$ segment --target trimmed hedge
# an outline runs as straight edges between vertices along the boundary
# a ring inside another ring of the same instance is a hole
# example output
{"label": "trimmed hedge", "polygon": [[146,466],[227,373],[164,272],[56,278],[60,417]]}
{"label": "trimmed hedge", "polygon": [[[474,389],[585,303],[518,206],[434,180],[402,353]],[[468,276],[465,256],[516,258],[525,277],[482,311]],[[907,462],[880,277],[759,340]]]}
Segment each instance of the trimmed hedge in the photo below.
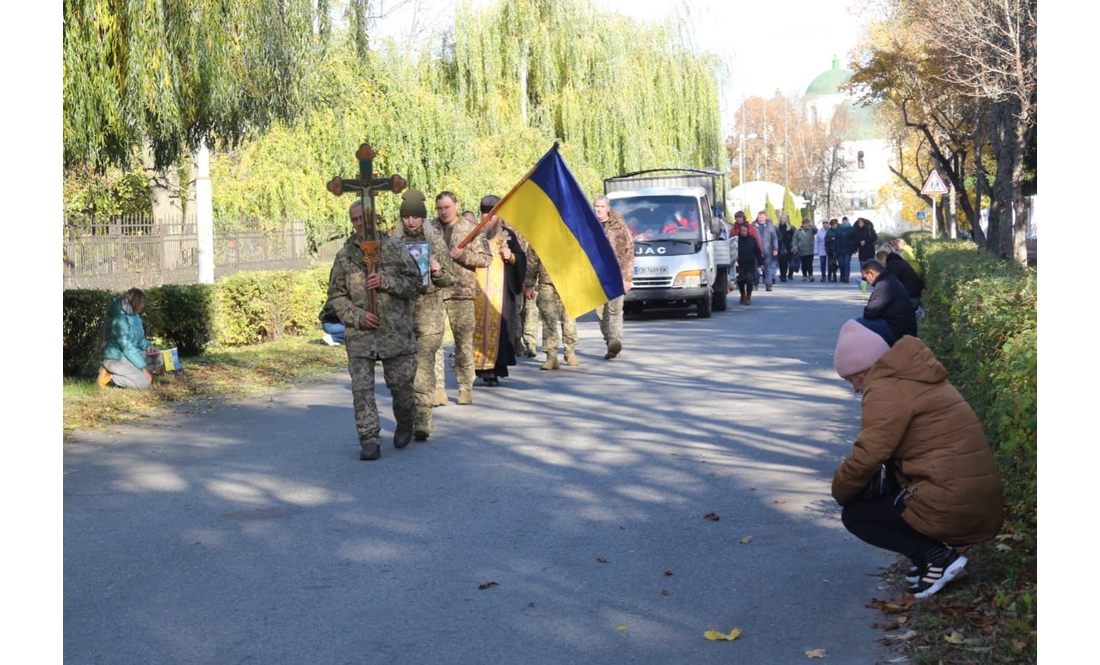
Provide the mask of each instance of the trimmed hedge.
{"label": "trimmed hedge", "polygon": [[[199,356],[209,346],[244,346],[294,336],[319,332],[318,314],[326,299],[329,265],[301,272],[285,271],[243,272],[222,279],[213,285],[168,285],[146,289],[147,303],[143,318],[147,337],[162,348],[177,347],[182,356]],[[63,329],[64,349],[63,370],[64,376],[87,376],[96,374],[101,361],[101,334],[112,299],[120,294],[102,290],[76,290],[63,291]]]}
{"label": "trimmed hedge", "polygon": [[284,336],[295,336],[319,330],[318,315],[326,299],[329,267],[300,271],[241,272],[218,281],[215,297],[215,341],[222,346],[242,346],[277,340]]}
{"label": "trimmed hedge", "polygon": [[961,391],[982,421],[1005,478],[1006,501],[1011,519],[1021,519],[1036,527],[1037,477],[1037,270],[1000,259],[966,241],[914,237],[913,242],[924,269],[926,285],[924,304],[929,317],[921,324],[921,335],[950,373],[952,383]]}

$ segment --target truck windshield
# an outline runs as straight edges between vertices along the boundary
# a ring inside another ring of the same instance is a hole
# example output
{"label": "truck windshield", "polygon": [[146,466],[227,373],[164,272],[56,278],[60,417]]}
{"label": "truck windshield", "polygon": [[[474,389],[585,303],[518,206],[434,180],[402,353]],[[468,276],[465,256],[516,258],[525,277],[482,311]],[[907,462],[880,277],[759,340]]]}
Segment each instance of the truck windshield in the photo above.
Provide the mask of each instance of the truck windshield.
{"label": "truck windshield", "polygon": [[636,241],[646,241],[666,239],[675,239],[689,241],[701,240],[701,218],[698,199],[688,196],[665,195],[655,196],[636,196],[620,199],[610,199],[611,206],[624,220],[630,229]]}

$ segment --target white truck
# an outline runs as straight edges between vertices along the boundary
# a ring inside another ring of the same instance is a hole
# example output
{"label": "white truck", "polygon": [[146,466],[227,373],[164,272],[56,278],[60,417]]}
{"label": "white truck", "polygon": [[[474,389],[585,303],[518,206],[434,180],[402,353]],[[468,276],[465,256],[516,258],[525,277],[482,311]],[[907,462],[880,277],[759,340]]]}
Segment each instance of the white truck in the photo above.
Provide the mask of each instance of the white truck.
{"label": "white truck", "polygon": [[[633,172],[604,179],[604,188],[612,209],[622,217],[631,230],[635,244],[634,281],[624,300],[624,312],[636,313],[648,308],[695,306],[698,318],[709,318],[713,311],[725,311],[727,307],[727,288],[732,261],[727,240],[727,227],[720,214],[724,207],[724,174],[719,171],[689,168],[663,168]],[[721,195],[721,205],[715,194]]]}

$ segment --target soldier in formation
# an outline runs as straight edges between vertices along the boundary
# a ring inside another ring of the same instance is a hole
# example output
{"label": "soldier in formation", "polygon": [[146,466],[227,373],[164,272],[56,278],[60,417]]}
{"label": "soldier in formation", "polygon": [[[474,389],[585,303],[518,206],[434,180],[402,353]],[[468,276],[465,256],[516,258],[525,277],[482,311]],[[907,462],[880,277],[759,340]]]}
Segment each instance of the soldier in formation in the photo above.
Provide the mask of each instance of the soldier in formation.
{"label": "soldier in formation", "polygon": [[[380,427],[374,390],[376,365],[381,361],[386,385],[391,392],[396,426],[393,441],[395,448],[404,448],[412,439],[416,408],[416,400],[413,385],[417,365],[414,305],[421,283],[420,271],[405,245],[396,239],[380,234],[376,255],[372,257],[365,252],[360,241],[368,241],[365,228],[365,209],[360,201],[348,208],[355,233],[337,254],[329,278],[328,299],[346,329],[346,346],[361,460],[377,460],[380,455]],[[377,311],[371,311],[372,292]]]}
{"label": "soldier in formation", "polygon": [[419,191],[410,189],[404,193],[400,211],[401,222],[393,236],[414,246],[429,243],[428,275],[423,275],[414,307],[417,348],[417,366],[414,382],[416,413],[413,434],[417,441],[427,440],[433,431],[432,408],[435,404],[436,376],[436,355],[442,346],[445,322],[445,312],[442,294],[444,288],[453,284],[456,278],[454,265],[445,242],[437,229],[426,223],[425,196]]}

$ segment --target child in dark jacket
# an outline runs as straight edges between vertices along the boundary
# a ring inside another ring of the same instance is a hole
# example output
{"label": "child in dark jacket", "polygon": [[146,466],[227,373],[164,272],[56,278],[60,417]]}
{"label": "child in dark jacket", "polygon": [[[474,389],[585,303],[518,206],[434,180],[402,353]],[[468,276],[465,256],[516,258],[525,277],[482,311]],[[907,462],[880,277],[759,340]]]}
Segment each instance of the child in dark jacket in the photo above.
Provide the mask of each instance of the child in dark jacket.
{"label": "child in dark jacket", "polygon": [[751,296],[755,279],[757,266],[763,263],[764,258],[758,242],[750,233],[748,225],[740,225],[739,232],[736,262],[738,287],[741,295],[740,301],[741,305],[751,305]]}

